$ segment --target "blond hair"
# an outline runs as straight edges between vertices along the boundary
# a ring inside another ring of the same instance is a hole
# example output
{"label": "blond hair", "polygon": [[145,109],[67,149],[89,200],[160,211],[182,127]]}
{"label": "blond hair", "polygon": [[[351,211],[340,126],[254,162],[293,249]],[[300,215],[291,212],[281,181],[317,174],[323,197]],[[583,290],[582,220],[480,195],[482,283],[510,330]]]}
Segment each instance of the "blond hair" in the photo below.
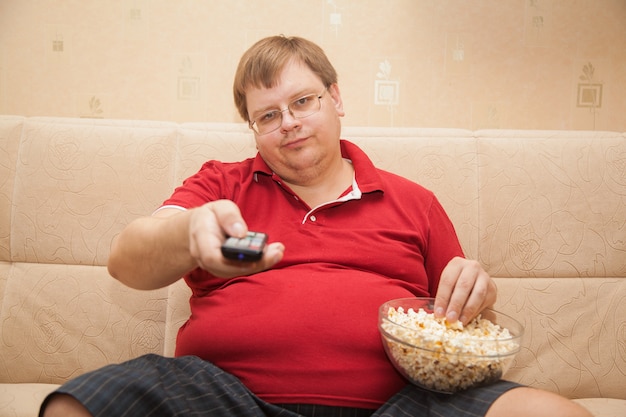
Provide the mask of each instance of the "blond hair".
{"label": "blond hair", "polygon": [[234,100],[238,111],[242,118],[248,122],[250,121],[247,110],[246,89],[250,87],[259,88],[271,88],[275,86],[281,71],[289,61],[295,60],[304,64],[320,78],[326,88],[337,82],[337,73],[322,49],[316,44],[301,37],[286,37],[281,35],[264,38],[257,42],[243,54],[236,71],[233,87]]}

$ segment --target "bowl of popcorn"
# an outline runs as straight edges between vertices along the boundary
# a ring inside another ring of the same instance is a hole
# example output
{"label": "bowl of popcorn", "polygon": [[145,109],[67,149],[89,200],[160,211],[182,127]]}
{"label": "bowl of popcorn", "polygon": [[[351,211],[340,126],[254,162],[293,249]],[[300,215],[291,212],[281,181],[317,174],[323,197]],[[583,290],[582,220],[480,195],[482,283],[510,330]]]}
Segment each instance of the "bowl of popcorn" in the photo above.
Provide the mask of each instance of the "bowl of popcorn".
{"label": "bowl of popcorn", "polygon": [[475,387],[492,383],[500,379],[510,367],[515,356],[519,352],[524,329],[520,322],[505,314],[491,309],[484,310],[482,314],[464,326],[460,321],[451,324],[444,318],[435,318],[434,313],[434,298],[404,298],[387,301],[379,308],[379,327],[385,351],[393,365],[403,376],[416,385],[429,390],[442,393],[453,393]]}

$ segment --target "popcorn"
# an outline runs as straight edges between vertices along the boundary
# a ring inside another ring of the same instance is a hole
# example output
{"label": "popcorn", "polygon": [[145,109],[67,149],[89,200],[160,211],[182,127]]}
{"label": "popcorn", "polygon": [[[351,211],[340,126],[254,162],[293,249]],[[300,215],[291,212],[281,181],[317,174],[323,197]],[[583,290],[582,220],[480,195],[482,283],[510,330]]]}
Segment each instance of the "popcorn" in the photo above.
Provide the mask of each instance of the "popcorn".
{"label": "popcorn", "polygon": [[507,329],[479,316],[465,326],[460,322],[450,323],[444,318],[435,318],[434,313],[428,313],[421,307],[417,312],[410,308],[406,311],[401,307],[396,308],[390,307],[387,316],[381,323],[385,348],[397,368],[406,377],[418,385],[431,390],[450,393],[496,381],[503,375],[515,354],[519,349],[519,345]]}

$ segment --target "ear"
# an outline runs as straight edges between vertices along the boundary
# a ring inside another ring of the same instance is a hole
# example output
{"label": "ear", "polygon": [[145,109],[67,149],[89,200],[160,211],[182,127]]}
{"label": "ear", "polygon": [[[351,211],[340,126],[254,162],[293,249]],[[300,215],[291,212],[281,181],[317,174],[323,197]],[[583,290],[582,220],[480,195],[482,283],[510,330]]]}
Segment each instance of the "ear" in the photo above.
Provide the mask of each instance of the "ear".
{"label": "ear", "polygon": [[337,83],[332,83],[328,89],[330,96],[333,101],[335,108],[339,117],[345,116],[345,113],[343,109],[343,103],[340,92],[339,87]]}

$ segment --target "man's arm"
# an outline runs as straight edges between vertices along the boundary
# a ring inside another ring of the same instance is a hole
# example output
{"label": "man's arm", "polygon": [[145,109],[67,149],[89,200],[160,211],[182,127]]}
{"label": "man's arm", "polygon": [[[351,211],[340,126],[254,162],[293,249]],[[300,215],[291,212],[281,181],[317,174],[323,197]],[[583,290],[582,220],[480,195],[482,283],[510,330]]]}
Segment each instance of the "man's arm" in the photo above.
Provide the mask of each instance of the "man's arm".
{"label": "man's arm", "polygon": [[153,216],[139,218],[129,224],[113,241],[108,262],[108,269],[110,274],[124,284],[133,288],[147,290],[160,288],[172,284],[188,272],[198,267],[206,270],[216,276],[227,278],[255,273],[267,269],[283,258],[284,246],[279,243],[273,243],[267,246],[263,257],[259,262],[244,263],[225,259],[221,253],[220,246],[227,235],[241,237],[247,232],[247,227],[236,205],[232,201],[220,200],[186,211],[174,209],[162,209]]}

